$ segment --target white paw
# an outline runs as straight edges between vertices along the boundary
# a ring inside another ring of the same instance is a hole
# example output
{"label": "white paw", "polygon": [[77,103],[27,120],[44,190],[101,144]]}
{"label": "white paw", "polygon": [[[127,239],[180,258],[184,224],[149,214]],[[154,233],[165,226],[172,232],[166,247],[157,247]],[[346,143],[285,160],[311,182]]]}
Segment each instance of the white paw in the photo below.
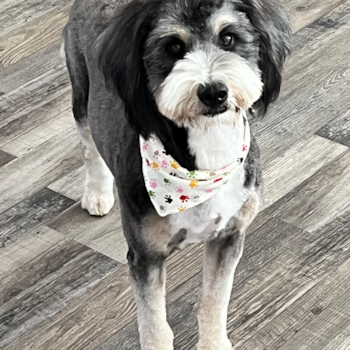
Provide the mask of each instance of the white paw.
{"label": "white paw", "polygon": [[89,212],[90,215],[97,216],[103,216],[109,213],[112,208],[114,204],[115,200],[113,192],[113,187],[111,192],[103,192],[96,190],[98,189],[92,190],[86,188],[83,195],[81,203],[81,207]]}
{"label": "white paw", "polygon": [[173,332],[170,327],[167,323],[162,326],[164,327],[158,327],[153,323],[149,323],[154,327],[151,329],[147,327],[139,329],[140,333],[140,341],[142,350],[174,350],[173,344],[174,338]]}
{"label": "white paw", "polygon": [[223,350],[233,350],[232,344],[230,340],[229,339],[225,339],[227,340],[223,341]]}
{"label": "white paw", "polygon": [[232,350],[233,348],[231,342],[227,339],[222,340],[204,339],[200,339],[197,345],[197,350]]}

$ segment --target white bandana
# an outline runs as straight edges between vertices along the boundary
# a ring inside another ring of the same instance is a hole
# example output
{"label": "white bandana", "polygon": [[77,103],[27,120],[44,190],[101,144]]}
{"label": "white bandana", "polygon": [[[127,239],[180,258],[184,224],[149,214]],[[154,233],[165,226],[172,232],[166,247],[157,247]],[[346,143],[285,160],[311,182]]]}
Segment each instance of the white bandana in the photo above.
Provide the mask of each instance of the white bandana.
{"label": "white bandana", "polygon": [[180,166],[171,155],[166,154],[165,148],[157,136],[151,135],[147,141],[140,135],[140,147],[142,159],[142,167],[145,184],[150,198],[158,214],[163,217],[167,215],[177,213],[198,205],[204,202],[210,198],[223,186],[228,183],[234,173],[244,162],[249,151],[250,143],[250,128],[245,114],[243,115],[245,128],[241,156],[233,163],[218,170],[189,170]]}

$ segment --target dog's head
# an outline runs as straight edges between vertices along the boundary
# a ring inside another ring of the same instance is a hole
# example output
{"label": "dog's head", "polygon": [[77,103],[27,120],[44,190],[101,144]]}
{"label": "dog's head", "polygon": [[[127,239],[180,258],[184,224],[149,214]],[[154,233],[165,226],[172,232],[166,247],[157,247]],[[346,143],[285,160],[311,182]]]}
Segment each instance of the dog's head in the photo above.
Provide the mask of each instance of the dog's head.
{"label": "dog's head", "polygon": [[147,137],[156,121],[165,117],[180,125],[192,124],[203,118],[228,118],[239,109],[248,109],[252,107],[261,115],[265,114],[268,105],[277,98],[280,90],[282,65],[289,50],[290,29],[285,14],[276,2],[267,0],[162,0],[138,1],[134,0],[118,10],[117,14],[103,35],[100,45],[99,64],[106,79],[114,88],[124,102],[129,122],[142,134]]}

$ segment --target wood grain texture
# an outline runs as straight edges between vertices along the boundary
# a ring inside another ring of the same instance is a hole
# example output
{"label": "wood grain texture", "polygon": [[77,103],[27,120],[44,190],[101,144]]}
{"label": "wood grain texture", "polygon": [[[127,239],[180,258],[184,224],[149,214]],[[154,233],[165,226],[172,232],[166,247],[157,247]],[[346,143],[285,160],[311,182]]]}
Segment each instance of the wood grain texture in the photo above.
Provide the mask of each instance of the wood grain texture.
{"label": "wood grain texture", "polygon": [[348,148],[318,136],[314,135],[295,144],[279,156],[275,158],[264,166],[263,176],[264,178],[264,201],[263,208],[266,208],[291,191],[298,185],[310,177],[324,166],[331,163],[342,154],[348,150]]}
{"label": "wood grain texture", "polygon": [[31,196],[18,203],[11,208],[0,214],[0,252],[4,246],[5,247],[12,244],[21,236],[29,233],[33,229],[48,220],[54,217],[75,203],[74,201],[66,197],[51,190],[45,188],[40,191],[35,193]]}
{"label": "wood grain texture", "polygon": [[0,57],[0,69],[8,66],[54,42],[60,39],[63,28],[67,21],[70,7],[69,3],[53,10],[42,16],[0,37],[1,56]]}
{"label": "wood grain texture", "polygon": [[[70,110],[70,104],[65,105],[68,109],[57,115],[52,118],[52,114],[48,113],[49,114],[43,113],[42,119],[51,118],[46,122],[42,122],[39,126],[24,133],[1,147],[1,149],[18,157],[20,157],[29,152],[33,149],[47,141],[51,138],[56,136],[67,130],[74,128],[75,122],[72,114]],[[18,119],[14,123],[10,123],[13,127],[15,125],[19,126],[20,122],[24,122],[24,119],[29,121],[30,118],[26,117]],[[24,131],[22,123],[18,132]],[[55,114],[60,112],[56,110]]]}
{"label": "wood grain texture", "polygon": [[59,178],[82,165],[81,152],[80,154],[78,136],[74,127],[56,136],[45,142],[29,153],[25,157],[16,159],[4,167],[0,168],[0,190],[1,194],[0,201],[0,213],[6,210],[27,197],[42,189]]}
{"label": "wood grain texture", "polygon": [[315,57],[318,49],[322,49],[324,47],[331,41],[335,40],[343,30],[347,31],[349,29],[350,9],[349,10],[350,1],[348,0],[342,2],[342,4],[324,16],[319,18],[309,25],[293,35],[292,42],[292,55],[286,62],[284,69],[284,81],[282,82],[283,88],[280,96],[284,96],[297,89],[304,84],[305,80],[300,80],[298,75],[295,73],[302,73],[310,65],[309,56]]}
{"label": "wood grain texture", "polygon": [[[317,133],[317,135],[324,137],[344,145],[350,147],[350,111],[341,116],[337,118],[330,123],[321,128]],[[344,98],[350,97],[350,93],[349,96]]]}
{"label": "wood grain texture", "polygon": [[55,70],[62,66],[63,61],[59,54],[60,51],[61,41],[57,40],[32,54],[5,68],[0,70],[0,96],[10,93],[12,90],[16,90],[17,88],[26,86],[31,81],[46,73],[51,70]]}
{"label": "wood grain texture", "polygon": [[61,178],[55,182],[49,185],[48,188],[63,195],[76,201],[78,201],[82,198],[83,192],[83,187],[85,171],[83,166],[79,168]]}
{"label": "wood grain texture", "polygon": [[13,155],[8,153],[1,150],[0,151],[0,167],[1,167],[10,162],[14,159],[17,158]]}
{"label": "wood grain texture", "polygon": [[349,336],[349,319],[350,315],[349,310],[350,295],[347,289],[343,294],[338,297],[334,301],[325,311],[321,313],[319,317],[307,324],[298,334],[280,348],[280,350],[294,350],[295,348],[313,350],[323,349],[330,344],[336,348],[338,336]]}
{"label": "wood grain texture", "polygon": [[27,234],[19,236],[14,244],[7,244],[0,249],[0,281],[11,273],[20,268],[48,250],[54,247],[66,238],[65,236],[43,225],[42,225],[34,230]]}
{"label": "wood grain texture", "polygon": [[[303,275],[306,281],[315,274],[322,278],[318,284],[317,284],[282,312],[276,315],[275,318],[260,330],[254,332],[250,338],[243,347],[244,350],[263,350],[267,349],[276,350],[283,344],[296,335],[311,321],[314,319],[338,298],[344,291],[349,290],[348,277],[349,279],[349,258],[344,262],[343,257],[346,258],[347,246],[339,245],[340,241],[350,233],[350,227],[349,212],[348,212],[336,218],[316,232],[305,235],[301,248],[297,255],[306,262],[305,268],[313,266],[316,271],[309,271]],[[337,268],[331,273],[322,270],[322,265],[318,269],[317,261],[321,261],[328,258],[328,252],[338,245],[339,248],[332,252],[330,264],[334,264]],[[323,327],[322,322],[319,327]]]}
{"label": "wood grain texture", "polygon": [[[59,97],[47,102],[35,109],[34,107],[31,111],[20,113],[17,118],[15,113],[11,115],[6,120],[5,119],[0,127],[0,144],[2,147],[9,143],[15,143],[17,139],[22,136],[26,139],[26,134],[31,133],[33,129],[40,128],[44,123],[48,123],[57,118],[66,118],[67,125],[71,126],[74,120],[70,112],[71,108],[71,93],[67,92]],[[24,148],[26,153],[33,148],[31,144]],[[51,136],[48,132],[46,137]]]}
{"label": "wood grain texture", "polygon": [[0,4],[0,36],[1,36],[29,22],[50,12],[56,8],[66,4],[72,4],[74,0],[29,0],[23,1],[14,1],[10,2],[7,6]]}
{"label": "wood grain texture", "polygon": [[[241,350],[262,350],[266,349],[273,350],[284,348],[285,344],[296,344],[297,340],[301,332],[304,342],[313,341],[321,333],[330,341],[332,337],[323,329],[328,326],[324,319],[319,316],[327,310],[332,309],[338,298],[348,291],[349,275],[349,260],[335,271],[333,275],[328,275],[312,288],[298,299],[290,306],[269,323],[241,346]],[[310,323],[317,323],[320,331],[314,332],[316,334],[309,333],[309,327]],[[336,322],[339,331],[339,335],[341,335],[342,324]],[[325,343],[316,349],[326,349]],[[305,350],[310,348],[304,345]],[[339,349],[335,345],[333,349]],[[308,330],[304,334],[304,329]]]}
{"label": "wood grain texture", "polygon": [[39,256],[1,281],[0,294],[0,320],[1,324],[0,339],[0,346],[3,347],[12,342],[55,315],[61,310],[65,308],[67,304],[85,293],[105,277],[117,270],[119,266],[117,262],[84,246],[72,240],[65,240],[50,250]]}
{"label": "wood grain texture", "polygon": [[349,209],[349,203],[350,183],[349,179],[350,163],[350,151],[348,150],[341,156],[329,164],[322,168],[315,174],[306,180],[271,206],[267,211],[272,216],[278,217],[284,221],[311,232],[323,227],[326,223]]}
{"label": "wood grain texture", "polygon": [[88,212],[82,209],[79,203],[54,218],[54,219],[47,223],[47,226],[73,239],[122,263],[126,263],[127,247],[121,225],[120,210],[117,202],[112,210],[107,216],[101,217],[96,217],[90,216]]}
{"label": "wood grain texture", "polygon": [[27,132],[59,114],[64,111],[68,111],[71,107],[71,94],[66,70],[62,65],[59,69],[50,71],[45,73],[29,83],[0,97],[0,144],[1,146],[11,141],[23,133]]}
{"label": "wood grain texture", "polygon": [[290,14],[293,32],[296,32],[300,30],[304,27],[310,24],[319,18],[323,16],[333,9],[337,7],[345,2],[344,0],[333,0],[329,1],[325,0],[311,0],[307,1],[303,0],[285,0],[281,2],[286,6]]}

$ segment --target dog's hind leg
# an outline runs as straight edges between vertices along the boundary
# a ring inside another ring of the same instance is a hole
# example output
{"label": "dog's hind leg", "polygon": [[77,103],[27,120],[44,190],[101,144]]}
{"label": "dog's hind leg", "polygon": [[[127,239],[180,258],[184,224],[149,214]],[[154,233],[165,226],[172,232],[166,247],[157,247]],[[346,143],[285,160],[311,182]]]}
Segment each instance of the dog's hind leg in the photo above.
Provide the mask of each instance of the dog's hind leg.
{"label": "dog's hind leg", "polygon": [[197,350],[232,350],[232,346],[227,334],[227,310],[229,303],[235,270],[243,253],[243,249],[246,229],[257,214],[259,204],[258,196],[254,195],[244,204],[238,213],[230,221],[226,229],[219,233],[218,237],[207,242],[205,246],[203,274],[203,287],[201,304],[198,313],[199,337],[199,341],[197,345]]}
{"label": "dog's hind leg", "polygon": [[81,54],[71,38],[72,34],[69,28],[65,28],[64,34],[65,38],[65,44],[66,62],[72,86],[72,98],[73,112],[82,145],[85,171],[84,193],[81,202],[82,208],[86,210],[92,215],[102,216],[108,214],[114,204],[114,197],[113,188],[114,178],[111,172],[99,153],[92,137],[88,123],[88,117],[87,113],[88,107],[89,85],[89,79],[84,56]]}

